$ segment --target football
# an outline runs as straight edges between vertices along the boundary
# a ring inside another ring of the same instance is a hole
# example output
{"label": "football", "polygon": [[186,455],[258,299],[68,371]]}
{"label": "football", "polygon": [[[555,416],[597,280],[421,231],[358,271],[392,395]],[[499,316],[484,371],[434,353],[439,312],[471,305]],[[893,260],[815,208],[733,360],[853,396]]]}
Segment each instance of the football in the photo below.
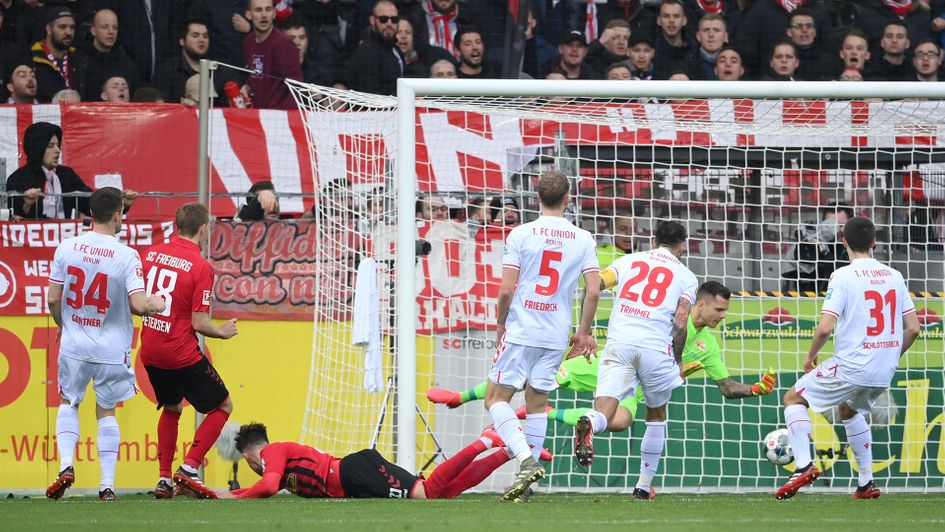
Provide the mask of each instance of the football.
{"label": "football", "polygon": [[794,459],[793,451],[788,438],[788,434],[787,430],[782,428],[772,431],[765,436],[762,443],[762,450],[765,457],[771,462],[777,465],[782,466],[791,463]]}

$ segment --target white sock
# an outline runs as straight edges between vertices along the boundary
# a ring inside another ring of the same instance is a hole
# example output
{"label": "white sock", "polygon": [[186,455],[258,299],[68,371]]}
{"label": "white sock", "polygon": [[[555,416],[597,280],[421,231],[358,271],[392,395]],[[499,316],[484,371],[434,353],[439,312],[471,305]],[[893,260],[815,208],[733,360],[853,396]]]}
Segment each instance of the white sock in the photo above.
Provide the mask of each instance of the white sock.
{"label": "white sock", "polygon": [[784,417],[793,451],[795,459],[795,464],[798,469],[803,468],[811,463],[811,457],[810,442],[812,430],[812,425],[807,407],[802,404],[797,404],[786,407],[784,411]]}
{"label": "white sock", "polygon": [[666,421],[661,422],[646,422],[646,429],[640,445],[641,462],[640,469],[640,478],[635,487],[648,491],[653,478],[657,472],[666,437]]}
{"label": "white sock", "polygon": [[526,441],[530,448],[535,461],[539,460],[546,434],[548,423],[547,414],[543,412],[541,413],[527,414],[525,422],[525,435]]}
{"label": "white sock", "polygon": [[513,456],[518,459],[520,463],[531,457],[532,453],[525,438],[520,422],[508,402],[499,402],[492,405],[489,410],[489,414],[499,435],[503,440]]}
{"label": "white sock", "polygon": [[119,448],[120,438],[120,430],[116,419],[113,415],[98,419],[98,435],[97,444],[101,470],[101,476],[100,489],[110,488],[114,488],[115,471]]}
{"label": "white sock", "polygon": [[592,410],[586,414],[590,420],[592,425],[592,429],[595,434],[602,432],[607,429],[608,422],[606,416],[600,412],[596,410]]}
{"label": "white sock", "polygon": [[859,476],[858,486],[864,486],[873,479],[872,468],[872,437],[870,428],[863,415],[858,413],[854,417],[843,421],[848,443],[852,448],[857,464]]}
{"label": "white sock", "polygon": [[59,407],[56,420],[56,427],[57,445],[60,458],[60,471],[73,465],[75,451],[79,438],[79,424],[78,409],[68,404],[61,404]]}

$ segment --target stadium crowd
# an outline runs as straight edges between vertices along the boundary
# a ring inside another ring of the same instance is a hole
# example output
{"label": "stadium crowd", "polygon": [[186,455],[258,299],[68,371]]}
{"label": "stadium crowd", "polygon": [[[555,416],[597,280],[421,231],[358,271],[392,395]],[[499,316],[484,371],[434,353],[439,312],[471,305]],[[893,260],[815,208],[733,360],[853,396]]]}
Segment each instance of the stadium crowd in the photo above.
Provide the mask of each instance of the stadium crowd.
{"label": "stadium crowd", "polygon": [[518,26],[520,58],[507,53],[505,34],[508,2],[497,0],[5,0],[0,0],[0,61],[3,67],[2,102],[22,104],[85,101],[194,103],[193,82],[188,93],[188,80],[197,73],[200,58],[209,58],[262,73],[249,75],[229,68],[217,69],[214,81],[217,106],[239,101],[261,108],[291,108],[295,105],[279,77],[380,94],[393,94],[398,77],[496,78],[502,76],[559,79],[842,80],[939,81],[945,37],[945,0],[534,0],[529,3],[527,22]]}

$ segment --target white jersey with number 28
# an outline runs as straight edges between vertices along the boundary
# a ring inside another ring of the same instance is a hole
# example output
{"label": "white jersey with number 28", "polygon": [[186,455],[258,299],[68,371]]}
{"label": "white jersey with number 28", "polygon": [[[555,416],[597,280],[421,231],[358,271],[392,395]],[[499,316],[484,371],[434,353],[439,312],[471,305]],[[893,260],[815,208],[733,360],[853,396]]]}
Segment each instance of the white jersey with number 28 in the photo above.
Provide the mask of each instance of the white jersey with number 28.
{"label": "white jersey with number 28", "polygon": [[599,270],[595,242],[589,232],[575,226],[565,218],[556,216],[543,216],[536,220],[514,228],[507,237],[502,267],[520,270],[519,278],[506,323],[505,342],[526,346],[565,349],[571,330],[573,297],[579,278],[586,272]]}
{"label": "white jersey with number 28", "polygon": [[70,358],[106,364],[129,364],[133,327],[128,298],[134,292],[144,290],[141,261],[137,251],[119,242],[116,238],[92,231],[80,236],[63,240],[56,250],[49,278],[51,283],[63,285],[61,354]]}
{"label": "white jersey with number 28", "polygon": [[898,365],[902,348],[903,330],[902,316],[916,311],[902,276],[899,272],[872,258],[854,259],[851,264],[840,268],[833,272],[821,312],[835,316],[838,320],[835,335],[834,358],[839,361],[843,380],[861,386],[888,387]]}
{"label": "white jersey with number 28", "polygon": [[681,261],[665,248],[630,254],[619,258],[609,267],[617,274],[616,295],[608,326],[607,343],[630,345],[665,351],[670,347],[673,319],[680,299],[684,298],[694,304],[698,283],[696,277]]}

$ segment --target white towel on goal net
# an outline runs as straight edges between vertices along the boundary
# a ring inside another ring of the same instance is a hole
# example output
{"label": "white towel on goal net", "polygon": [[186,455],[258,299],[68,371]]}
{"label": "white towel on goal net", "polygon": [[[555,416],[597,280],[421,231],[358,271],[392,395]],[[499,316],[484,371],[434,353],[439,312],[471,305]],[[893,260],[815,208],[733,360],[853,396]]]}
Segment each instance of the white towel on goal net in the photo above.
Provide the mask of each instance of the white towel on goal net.
{"label": "white towel on goal net", "polygon": [[372,257],[362,261],[358,268],[355,290],[353,310],[352,345],[365,347],[365,361],[364,387],[373,394],[384,390],[381,347],[380,312],[380,297],[377,279],[377,263]]}

